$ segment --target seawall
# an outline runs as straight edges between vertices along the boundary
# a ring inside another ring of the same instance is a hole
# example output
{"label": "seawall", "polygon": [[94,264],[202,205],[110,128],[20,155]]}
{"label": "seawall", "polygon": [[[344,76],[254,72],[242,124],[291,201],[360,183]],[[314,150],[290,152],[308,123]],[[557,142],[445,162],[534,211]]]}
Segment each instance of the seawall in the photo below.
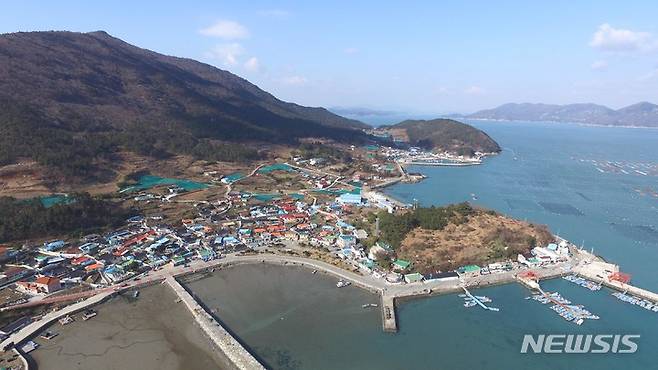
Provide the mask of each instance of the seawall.
{"label": "seawall", "polygon": [[194,318],[201,328],[217,347],[221,350],[237,369],[265,369],[265,367],[250,353],[218,322],[214,318],[211,314],[206,311],[174,277],[168,276],[165,280],[166,282],[178,296],[192,314]]}

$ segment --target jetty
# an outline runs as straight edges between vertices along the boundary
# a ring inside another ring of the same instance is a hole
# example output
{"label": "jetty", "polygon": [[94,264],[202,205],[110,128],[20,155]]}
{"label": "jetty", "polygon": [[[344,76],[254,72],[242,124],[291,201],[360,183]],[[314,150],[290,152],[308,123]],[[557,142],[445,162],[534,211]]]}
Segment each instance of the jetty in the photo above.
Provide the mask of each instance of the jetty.
{"label": "jetty", "polygon": [[486,305],[479,299],[475,296],[471,294],[469,290],[464,286],[462,286],[463,289],[465,293],[471,300],[484,309],[496,312],[500,311],[498,308],[494,307],[490,307]]}
{"label": "jetty", "polygon": [[172,276],[167,276],[165,281],[179,297],[191,313],[196,321],[204,332],[238,369],[260,369],[265,370],[265,367],[257,361],[255,357],[244,348],[241,343],[226,330],[210,313],[206,311],[178,281]]}
{"label": "jetty", "polygon": [[395,307],[395,297],[391,295],[382,295],[382,320],[383,330],[386,332],[397,332],[397,325]]}

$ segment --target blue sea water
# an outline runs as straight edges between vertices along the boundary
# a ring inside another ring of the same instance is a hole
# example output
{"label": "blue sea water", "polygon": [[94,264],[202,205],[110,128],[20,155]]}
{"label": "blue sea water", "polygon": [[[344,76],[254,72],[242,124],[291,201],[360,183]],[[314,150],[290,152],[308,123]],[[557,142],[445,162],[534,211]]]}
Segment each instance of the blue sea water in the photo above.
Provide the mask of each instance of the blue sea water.
{"label": "blue sea water", "polygon": [[[403,302],[397,306],[400,332],[390,335],[382,331],[380,310],[366,310],[359,307],[378,298],[357,288],[336,289],[334,278],[295,268],[255,265],[219,271],[211,277],[188,285],[268,367],[275,369],[489,369],[493,370],[560,369],[606,370],[611,369],[658,369],[658,314],[616,300],[608,289],[592,292],[561,279],[541,282],[545,290],[556,291],[600,316],[600,321],[588,320],[580,327],[563,320],[546,306],[524,298],[530,293],[524,287],[514,284],[480,289],[477,293],[491,297],[501,312],[490,312],[475,308],[464,308],[462,299],[455,294]],[[414,168],[430,177],[419,184],[401,184],[388,189],[389,193],[410,202],[417,198],[424,205],[470,201],[516,217],[547,224],[557,233],[594,250],[632,274],[634,283],[658,291],[655,265],[658,261],[658,244],[652,232],[656,228],[658,199],[649,192],[658,190],[658,177],[636,173],[600,172],[591,160],[618,162],[623,169],[632,164],[646,173],[658,162],[658,130],[587,127],[563,124],[500,122],[473,122],[500,143],[505,151],[481,166],[457,168]],[[519,354],[524,334],[570,334],[640,334],[639,351],[633,354]]]}
{"label": "blue sea water", "polygon": [[[471,121],[472,124],[484,130],[504,148],[500,155],[486,160],[484,165],[471,167],[414,167],[409,170],[425,173],[429,178],[419,184],[400,184],[388,189],[388,193],[407,202],[417,199],[422,205],[440,205],[466,201],[496,210],[514,217],[548,225],[552,231],[602,256],[607,260],[621,265],[623,271],[631,273],[635,284],[658,291],[658,274],[655,267],[658,262],[658,196],[651,195],[651,191],[658,192],[658,173],[651,174],[651,166],[658,166],[658,130],[578,126],[571,124]],[[628,173],[607,171],[601,173],[592,159],[598,163],[615,162]],[[646,176],[634,171],[630,165],[647,174]]]}

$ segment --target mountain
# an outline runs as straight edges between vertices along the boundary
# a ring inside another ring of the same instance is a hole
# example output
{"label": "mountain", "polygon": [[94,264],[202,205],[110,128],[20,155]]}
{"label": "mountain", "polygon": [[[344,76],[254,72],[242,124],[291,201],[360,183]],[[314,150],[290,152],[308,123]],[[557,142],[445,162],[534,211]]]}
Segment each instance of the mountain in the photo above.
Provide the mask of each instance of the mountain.
{"label": "mountain", "polygon": [[484,132],[472,126],[450,119],[435,119],[433,120],[407,120],[394,125],[380,127],[395,137],[413,145],[436,151],[444,151],[453,152],[462,155],[472,155],[476,152],[489,153],[496,153],[502,150],[495,141]]}
{"label": "mountain", "polygon": [[658,105],[643,102],[616,110],[601,105],[591,104],[579,104],[559,105],[524,103],[519,104],[513,103],[505,104],[493,109],[482,110],[467,116],[467,118],[505,120],[546,121],[569,122],[600,125],[619,126],[633,126],[658,127]]}
{"label": "mountain", "polygon": [[106,159],[119,149],[157,156],[188,154],[211,160],[236,160],[254,157],[256,147],[242,144],[263,142],[280,143],[295,143],[299,138],[314,137],[358,141],[366,136],[360,129],[370,127],[358,121],[344,118],[323,108],[312,108],[282,101],[244,79],[225,71],[193,60],[163,55],[131,45],[104,32],[79,33],[69,32],[22,32],[0,35],[0,165],[14,162],[19,158],[28,157],[48,166],[53,166],[73,175],[91,169],[95,161]]}

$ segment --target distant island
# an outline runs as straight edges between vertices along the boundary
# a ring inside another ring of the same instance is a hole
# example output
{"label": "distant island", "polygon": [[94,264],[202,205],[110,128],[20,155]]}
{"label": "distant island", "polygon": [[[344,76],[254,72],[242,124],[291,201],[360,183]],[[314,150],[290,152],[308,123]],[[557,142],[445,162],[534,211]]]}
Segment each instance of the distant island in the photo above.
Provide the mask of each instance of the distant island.
{"label": "distant island", "polygon": [[500,146],[490,137],[485,132],[464,123],[449,119],[436,119],[432,120],[407,120],[394,125],[378,127],[377,132],[388,134],[396,141],[406,142],[411,145],[420,147],[426,150],[434,151],[447,152],[471,157],[478,153],[497,153],[501,151]]}
{"label": "distant island", "polygon": [[641,127],[658,127],[658,105],[647,102],[641,102],[616,110],[598,104],[578,104],[560,105],[525,103],[518,104],[514,103],[505,104],[493,109],[482,110],[466,116],[466,118],[496,120],[543,121],[568,122],[595,125]]}

